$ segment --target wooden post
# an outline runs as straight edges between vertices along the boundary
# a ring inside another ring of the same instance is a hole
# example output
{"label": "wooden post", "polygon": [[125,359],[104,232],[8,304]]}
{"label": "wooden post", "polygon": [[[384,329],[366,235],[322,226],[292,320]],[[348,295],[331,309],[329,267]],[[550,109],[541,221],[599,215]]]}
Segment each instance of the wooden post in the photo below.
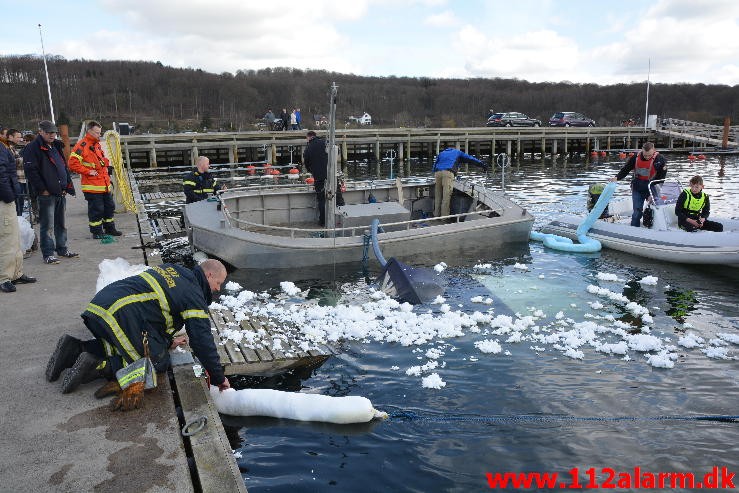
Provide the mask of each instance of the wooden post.
{"label": "wooden post", "polygon": [[541,142],[541,159],[542,161],[545,159],[546,149],[546,141],[545,137],[542,137]]}
{"label": "wooden post", "polygon": [[552,158],[553,160],[556,159],[557,151],[557,147],[558,143],[557,139],[554,139],[552,143]]}
{"label": "wooden post", "polygon": [[728,148],[728,144],[730,125],[730,117],[726,116],[724,120],[723,132],[722,141],[722,149],[726,149]]}
{"label": "wooden post", "polygon": [[156,147],[155,140],[153,139],[149,142],[151,142],[151,148],[149,154],[149,167],[154,168],[158,167],[157,166],[157,160]]}
{"label": "wooden post", "polygon": [[566,135],[565,134],[564,141],[564,152],[566,156],[568,153],[568,140]]}
{"label": "wooden post", "polygon": [[398,153],[397,151],[398,162],[399,166],[403,166],[404,162],[404,143],[399,141],[398,146]]}
{"label": "wooden post", "polygon": [[516,142],[516,159],[519,160],[523,157],[521,155],[522,151],[522,143],[520,137]]}
{"label": "wooden post", "polygon": [[375,147],[375,159],[376,161],[380,161],[381,157],[381,147],[379,139],[379,135],[376,138],[374,149]]}
{"label": "wooden post", "polygon": [[509,157],[511,156],[512,148],[512,141],[508,139],[506,147],[506,152]]}
{"label": "wooden post", "polygon": [[440,152],[440,148],[441,144],[440,138],[440,134],[437,134],[436,147],[436,155],[437,157]]}
{"label": "wooden post", "polygon": [[71,153],[71,149],[69,135],[69,130],[68,125],[64,124],[59,124],[59,134],[64,145],[63,149],[65,160],[69,161],[69,157]]}
{"label": "wooden post", "polygon": [[610,151],[611,149],[611,136],[609,133],[607,140],[607,150]]}
{"label": "wooden post", "polygon": [[125,158],[128,165],[129,169],[132,169],[133,167],[130,158],[129,150],[128,146],[128,142],[124,142]]}
{"label": "wooden post", "polygon": [[274,142],[271,144],[270,153],[270,164],[275,165],[277,162],[277,148],[275,143]]}
{"label": "wooden post", "polygon": [[194,138],[192,142],[193,144],[191,150],[191,165],[194,167],[198,157],[198,154],[197,139]]}

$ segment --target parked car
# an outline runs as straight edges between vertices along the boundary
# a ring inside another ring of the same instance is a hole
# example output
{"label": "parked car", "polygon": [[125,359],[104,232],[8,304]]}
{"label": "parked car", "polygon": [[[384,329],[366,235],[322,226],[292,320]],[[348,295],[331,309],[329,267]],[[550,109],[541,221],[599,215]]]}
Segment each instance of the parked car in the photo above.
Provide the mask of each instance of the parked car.
{"label": "parked car", "polygon": [[580,113],[574,112],[558,112],[553,114],[549,121],[549,126],[559,126],[568,127],[572,126],[587,127],[594,127],[597,123],[593,120]]}
{"label": "parked car", "polygon": [[497,126],[509,127],[516,126],[524,126],[539,127],[542,123],[540,120],[528,117],[526,114],[515,112],[507,112],[505,113],[495,113],[488,118],[486,126],[490,127]]}

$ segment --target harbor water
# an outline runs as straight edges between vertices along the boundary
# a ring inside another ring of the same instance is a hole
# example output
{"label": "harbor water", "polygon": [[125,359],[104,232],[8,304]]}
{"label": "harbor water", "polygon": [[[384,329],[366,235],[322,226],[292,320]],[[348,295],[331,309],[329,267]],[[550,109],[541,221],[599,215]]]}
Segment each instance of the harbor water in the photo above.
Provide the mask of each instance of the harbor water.
{"label": "harbor water", "polygon": [[[336,396],[355,395],[368,397],[375,407],[391,414],[388,420],[357,425],[331,425],[262,418],[223,418],[249,492],[467,492],[491,490],[488,481],[495,473],[520,472],[559,473],[557,484],[607,484],[610,472],[615,486],[621,472],[690,472],[700,479],[715,467],[739,471],[739,422],[728,420],[693,420],[697,416],[731,416],[739,414],[739,268],[692,266],[652,261],[608,250],[592,254],[557,253],[533,242],[515,251],[495,252],[471,244],[468,259],[438,257],[418,261],[430,266],[443,262],[449,265],[440,275],[446,279],[445,305],[463,312],[492,310],[493,315],[536,315],[538,327],[568,319],[570,325],[591,321],[617,320],[629,325],[634,333],[645,326],[621,303],[597,296],[588,290],[589,285],[604,287],[648,309],[651,321],[645,331],[660,339],[676,356],[672,369],[649,364],[649,353],[630,348],[626,354],[606,354],[584,344],[581,357],[567,355],[554,344],[507,342],[508,335],[468,331],[462,336],[439,339],[420,346],[366,340],[344,342],[341,353],[316,368],[269,379],[235,378],[234,383],[243,387],[266,387]],[[588,187],[617,173],[621,160],[569,163],[547,161],[513,164],[506,175],[506,193],[536,216],[535,229],[560,213],[584,212]],[[714,215],[739,216],[739,158],[710,156],[704,161],[690,161],[683,155],[668,155],[668,176],[686,184],[695,173],[703,175]],[[340,293],[367,287],[360,269],[333,271],[318,279],[296,281],[297,286],[326,303],[342,302]],[[270,288],[270,281],[235,274],[230,277],[250,289]],[[425,388],[421,379],[434,371],[445,384],[440,388]],[[677,342],[690,333],[703,339],[703,346],[690,348]],[[409,375],[405,370],[434,360],[438,365],[431,371]],[[501,352],[483,352],[477,344],[484,340],[498,341]],[[500,188],[500,169],[486,177],[493,188]],[[417,306],[414,311],[441,311],[440,303]],[[627,179],[619,184],[617,197],[630,195]],[[414,163],[414,172],[427,173],[429,163]],[[616,275],[616,282],[598,279],[598,274]],[[488,305],[472,301],[490,298]]]}

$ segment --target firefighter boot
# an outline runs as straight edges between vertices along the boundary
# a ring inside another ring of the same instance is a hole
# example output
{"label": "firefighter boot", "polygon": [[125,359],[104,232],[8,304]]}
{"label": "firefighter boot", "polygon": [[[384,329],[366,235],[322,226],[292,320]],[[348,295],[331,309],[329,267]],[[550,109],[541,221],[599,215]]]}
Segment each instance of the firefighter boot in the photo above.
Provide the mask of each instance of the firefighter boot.
{"label": "firefighter boot", "polygon": [[52,382],[56,381],[59,377],[63,370],[72,367],[77,359],[83,351],[82,346],[82,341],[69,335],[63,335],[59,340],[55,349],[51,356],[46,368],[46,377],[47,381]]}
{"label": "firefighter boot", "polygon": [[90,382],[94,380],[105,376],[103,371],[97,367],[103,362],[91,353],[83,352],[79,356],[72,367],[66,373],[62,381],[62,393],[66,394],[75,390],[79,385]]}

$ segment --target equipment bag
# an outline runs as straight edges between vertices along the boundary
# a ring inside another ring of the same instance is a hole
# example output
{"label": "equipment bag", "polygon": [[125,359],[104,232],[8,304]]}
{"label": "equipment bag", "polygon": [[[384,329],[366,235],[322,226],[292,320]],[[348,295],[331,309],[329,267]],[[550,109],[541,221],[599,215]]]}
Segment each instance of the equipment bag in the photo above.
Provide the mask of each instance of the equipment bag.
{"label": "equipment bag", "polygon": [[119,369],[116,373],[116,378],[122,390],[137,382],[144,382],[144,389],[149,389],[156,388],[157,384],[157,377],[152,363],[150,357],[147,333],[143,332],[144,357],[137,360],[123,368]]}

